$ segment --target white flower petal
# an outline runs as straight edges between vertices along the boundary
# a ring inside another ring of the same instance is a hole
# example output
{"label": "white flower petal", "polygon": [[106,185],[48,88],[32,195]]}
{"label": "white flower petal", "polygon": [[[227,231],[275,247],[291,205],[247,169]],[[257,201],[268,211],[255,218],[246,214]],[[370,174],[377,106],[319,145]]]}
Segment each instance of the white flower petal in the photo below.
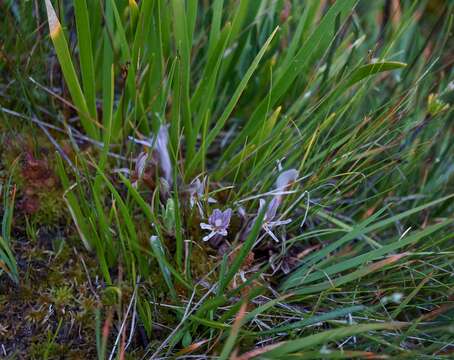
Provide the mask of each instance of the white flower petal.
{"label": "white flower petal", "polygon": [[291,223],[292,219],[287,219],[285,220],[270,222],[267,224],[271,227],[273,227],[285,225]]}
{"label": "white flower petal", "polygon": [[128,136],[129,140],[130,140],[138,144],[140,144],[147,147],[152,147],[152,142],[148,140],[142,140],[135,138],[131,136]]}
{"label": "white flower petal", "polygon": [[227,236],[228,232],[227,234],[227,230],[223,229],[219,230],[217,230],[216,233],[223,236]]}
{"label": "white flower petal", "polygon": [[131,172],[129,168],[116,168],[118,169],[113,169],[113,171],[111,172],[116,173],[121,173],[130,174]]}
{"label": "white flower petal", "polygon": [[200,227],[205,230],[211,230],[213,229],[212,225],[204,223],[200,223]]}
{"label": "white flower petal", "polygon": [[206,242],[207,241],[211,239],[215,234],[216,236],[216,232],[212,232],[206,236],[204,236],[202,240]]}
{"label": "white flower petal", "polygon": [[197,206],[198,208],[199,214],[201,218],[205,218],[205,216],[202,205],[201,204],[199,201],[196,201]]}
{"label": "white flower petal", "polygon": [[279,243],[279,240],[276,236],[268,227],[264,227],[264,230],[272,237],[275,242]]}

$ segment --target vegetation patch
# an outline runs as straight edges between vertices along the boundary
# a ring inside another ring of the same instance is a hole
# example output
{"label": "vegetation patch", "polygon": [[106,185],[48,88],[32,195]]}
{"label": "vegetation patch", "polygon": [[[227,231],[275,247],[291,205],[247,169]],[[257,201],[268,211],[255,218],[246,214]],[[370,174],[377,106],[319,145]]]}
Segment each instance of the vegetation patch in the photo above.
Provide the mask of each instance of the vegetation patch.
{"label": "vegetation patch", "polygon": [[22,1],[8,0],[0,3],[2,41],[0,45],[0,184],[1,201],[0,270],[0,356],[7,358],[54,359],[251,359],[450,358],[453,352],[454,175],[452,32],[454,4],[450,1],[364,0],[311,1],[287,0],[184,0],[66,0]]}

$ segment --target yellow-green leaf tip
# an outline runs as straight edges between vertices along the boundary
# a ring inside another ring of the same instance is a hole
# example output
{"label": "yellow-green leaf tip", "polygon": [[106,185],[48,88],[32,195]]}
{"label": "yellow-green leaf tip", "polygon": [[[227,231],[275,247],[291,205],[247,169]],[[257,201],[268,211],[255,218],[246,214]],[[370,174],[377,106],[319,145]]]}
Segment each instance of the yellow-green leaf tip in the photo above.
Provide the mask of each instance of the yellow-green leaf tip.
{"label": "yellow-green leaf tip", "polygon": [[56,37],[60,31],[61,27],[60,23],[50,0],[45,0],[47,14],[49,27],[50,31],[50,34],[52,38]]}

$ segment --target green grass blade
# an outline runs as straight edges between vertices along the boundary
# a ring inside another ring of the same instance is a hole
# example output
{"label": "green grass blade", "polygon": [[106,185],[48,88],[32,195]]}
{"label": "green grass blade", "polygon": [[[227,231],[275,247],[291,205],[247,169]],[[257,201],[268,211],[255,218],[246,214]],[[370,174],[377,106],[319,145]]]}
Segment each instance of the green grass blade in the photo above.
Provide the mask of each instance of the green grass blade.
{"label": "green grass blade", "polygon": [[70,186],[70,182],[65,170],[63,162],[59,154],[57,154],[57,171],[60,179],[62,183],[63,188],[65,192],[63,197],[66,203],[74,223],[81,239],[83,243],[87,250],[91,250],[93,245],[91,241],[92,236],[91,235],[90,228],[82,211],[79,200],[73,192],[74,186]]}
{"label": "green grass blade", "polygon": [[261,356],[265,359],[275,359],[285,355],[289,354],[333,341],[355,335],[359,335],[370,331],[387,330],[392,330],[403,326],[398,323],[382,323],[380,324],[365,324],[357,325],[324,331],[323,332],[298,339],[289,341],[268,352],[265,353]]}
{"label": "green grass blade", "polygon": [[[302,278],[298,286],[300,286],[322,279],[326,279],[326,276],[332,276],[347,270],[352,269],[385,256],[401,249],[407,246],[415,244],[426,237],[450,224],[452,221],[445,221],[445,222],[431,226],[423,230],[414,233],[407,236],[403,239],[396,239],[389,244],[380,248],[355,257],[343,262],[321,269],[317,269],[318,271]],[[292,279],[296,281],[297,277]]]}
{"label": "green grass blade", "polygon": [[355,6],[358,0],[348,0],[340,1],[338,0],[331,6],[314,31],[287,66],[280,71],[281,74],[272,88],[268,98],[262,100],[253,113],[244,128],[224,153],[222,160],[229,158],[234,150],[244,141],[246,137],[252,134],[266,117],[266,114],[269,108],[273,107],[288,90],[299,74],[305,70],[308,66],[325,52],[333,38],[330,34],[333,32],[336,17],[340,15],[342,23]]}
{"label": "green grass blade", "polygon": [[[379,215],[383,213],[385,209],[383,209],[353,228],[353,230],[345,235],[340,239],[329,245],[325,248],[308,257],[303,265],[286,280],[282,286],[283,289],[287,289],[298,284],[307,270],[317,262],[347,242],[355,238],[368,233],[372,231],[380,229],[389,225],[393,224],[397,221],[435,205],[445,201],[454,196],[454,195],[451,195],[414,208],[386,219],[374,223],[370,225]],[[376,251],[380,252],[381,248]]]}
{"label": "green grass blade", "polygon": [[95,139],[99,139],[99,132],[95,124],[94,120],[90,118],[90,112],[88,108],[86,100],[79,83],[75,68],[73,64],[66,39],[60,23],[50,0],[46,0],[46,7],[51,39],[52,39],[63,74],[74,104],[78,111],[82,125],[89,136]]}
{"label": "green grass blade", "polygon": [[79,51],[81,75],[82,75],[83,92],[86,100],[90,115],[93,119],[97,119],[96,100],[96,83],[94,65],[94,57],[92,51],[92,45],[91,30],[86,0],[75,0],[74,5]]}
{"label": "green grass blade", "polygon": [[[185,3],[178,0],[171,0],[175,41],[180,59],[179,68],[181,88],[181,92],[178,101],[181,102],[181,112],[182,122],[184,126],[184,131],[187,141],[191,143],[195,143],[192,127],[190,103],[190,97],[189,93],[190,89],[191,59],[191,54],[190,52],[192,40],[192,31],[188,28],[192,26],[195,19],[191,18],[195,15],[185,10]],[[187,156],[192,159],[192,148],[189,147]],[[193,5],[193,0],[189,2]]]}
{"label": "green grass blade", "polygon": [[224,277],[220,280],[219,291],[223,291],[228,285],[240,268],[247,256],[250,252],[254,244],[261,229],[262,224],[265,213],[264,208],[258,215],[250,232],[245,241],[242,245],[238,253],[234,259],[230,267]]}
{"label": "green grass blade", "polygon": [[[12,186],[12,176],[10,176],[5,185],[2,196],[3,196],[3,214],[1,230],[2,236],[0,236],[0,272],[5,271],[14,283],[19,284],[19,276],[16,259],[11,248],[12,243],[11,238],[11,233],[14,210],[14,204],[16,193],[16,188]],[[16,163],[13,164],[13,170],[16,166]]]}
{"label": "green grass blade", "polygon": [[[215,126],[209,133],[205,142],[205,147],[209,146],[220,132],[234,109],[234,108],[252,76],[278,30],[278,28],[276,28],[269,37],[251,64],[248,70],[238,86],[235,91],[231,99],[220,117],[217,121]],[[189,166],[188,173],[191,173],[198,166],[201,161],[201,153],[197,153],[194,157]]]}

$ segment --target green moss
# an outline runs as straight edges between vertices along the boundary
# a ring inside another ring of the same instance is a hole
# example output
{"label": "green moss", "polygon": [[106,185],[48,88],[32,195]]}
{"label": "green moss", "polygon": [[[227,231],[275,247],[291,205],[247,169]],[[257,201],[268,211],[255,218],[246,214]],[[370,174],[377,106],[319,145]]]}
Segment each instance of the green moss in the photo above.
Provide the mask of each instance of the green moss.
{"label": "green moss", "polygon": [[15,251],[19,259],[26,258],[26,266],[20,268],[21,282],[19,287],[4,291],[9,285],[5,277],[0,278],[0,290],[3,294],[0,303],[0,314],[8,314],[8,319],[2,319],[1,323],[9,326],[8,337],[4,342],[7,350],[16,349],[19,358],[43,359],[46,355],[50,359],[59,359],[63,353],[67,359],[94,358],[96,351],[96,344],[92,341],[95,333],[95,310],[101,306],[89,282],[93,274],[85,272],[81,259],[85,262],[92,271],[96,270],[95,262],[88,253],[81,252],[75,258],[73,247],[64,244],[62,249],[56,254],[52,249],[52,245],[49,241],[23,242],[20,248],[16,246]]}
{"label": "green moss", "polygon": [[[210,273],[215,266],[216,261],[214,256],[210,256],[211,249],[208,248],[208,246],[200,247],[196,245],[191,248],[191,269],[192,277],[196,279],[203,278],[201,277],[206,277],[208,273]],[[214,278],[217,274],[213,274],[207,279]]]}
{"label": "green moss", "polygon": [[38,201],[39,207],[37,211],[31,215],[31,220],[35,223],[46,225],[52,225],[56,222],[64,220],[68,215],[66,206],[63,199],[63,195],[61,191],[54,192],[50,191],[46,191],[38,194]]}
{"label": "green moss", "polygon": [[71,287],[67,286],[61,286],[63,287],[59,287],[52,290],[52,300],[54,303],[56,307],[63,307],[68,305],[72,302],[73,298],[73,291]]}

